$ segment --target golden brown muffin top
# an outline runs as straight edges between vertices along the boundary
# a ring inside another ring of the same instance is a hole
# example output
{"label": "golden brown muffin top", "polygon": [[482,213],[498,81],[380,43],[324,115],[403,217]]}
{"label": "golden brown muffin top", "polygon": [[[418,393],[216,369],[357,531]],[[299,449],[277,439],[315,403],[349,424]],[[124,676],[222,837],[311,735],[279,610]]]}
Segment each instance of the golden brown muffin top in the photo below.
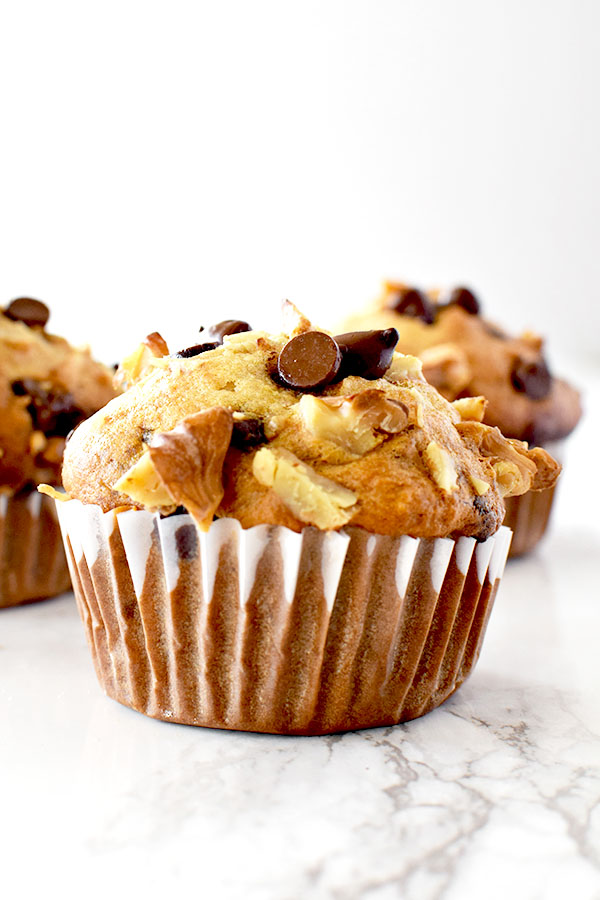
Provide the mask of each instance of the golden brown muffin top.
{"label": "golden brown muffin top", "polygon": [[60,472],[66,435],[80,422],[115,396],[111,370],[92,359],[89,349],[74,349],[66,340],[45,331],[49,310],[42,302],[26,298],[19,298],[0,311],[0,492],[13,492],[24,486],[45,481],[60,485]]}
{"label": "golden brown muffin top", "polygon": [[62,479],[70,496],[104,508],[145,508],[169,514],[179,506],[186,507],[201,528],[207,528],[215,515],[235,517],[246,527],[261,524],[281,524],[297,531],[309,524],[332,530],[351,523],[375,533],[436,537],[464,534],[483,539],[500,527],[504,513],[502,497],[548,486],[556,480],[560,467],[544,451],[504,439],[498,430],[479,423],[486,403],[480,397],[449,403],[422,378],[419,360],[394,352],[397,335],[394,329],[335,337],[317,331],[288,303],[286,334],[273,335],[249,330],[245,323],[227,321],[203,334],[203,343],[171,356],[162,338],[154,333],[122,364],[117,376],[130,388],[77,428],[66,448]]}
{"label": "golden brown muffin top", "polygon": [[498,427],[508,436],[539,445],[563,437],[572,431],[581,417],[580,397],[577,390],[564,381],[552,376],[544,359],[542,338],[532,333],[512,337],[480,315],[479,303],[470,289],[459,287],[447,292],[431,291],[427,293],[399,282],[386,282],[379,298],[366,309],[350,317],[346,322],[348,328],[397,328],[399,335],[398,350],[421,357],[425,377],[449,400],[472,395],[484,395],[488,402],[484,422]]}

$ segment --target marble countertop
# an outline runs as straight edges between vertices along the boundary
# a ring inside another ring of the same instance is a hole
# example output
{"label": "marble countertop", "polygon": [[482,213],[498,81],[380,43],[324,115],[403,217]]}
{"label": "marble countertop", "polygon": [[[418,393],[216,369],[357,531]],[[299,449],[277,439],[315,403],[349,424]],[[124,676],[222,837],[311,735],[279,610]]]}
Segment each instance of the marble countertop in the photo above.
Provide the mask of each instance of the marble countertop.
{"label": "marble countertop", "polygon": [[166,897],[181,890],[212,898],[358,898],[418,900],[485,898],[489,900],[598,900],[600,893],[600,536],[597,486],[589,484],[589,445],[597,446],[598,424],[590,413],[572,441],[552,531],[535,555],[509,564],[489,626],[480,661],[470,680],[441,708],[407,725],[319,738],[286,738],[206,730],[152,721],[107,699],[98,688],[72,595],[0,614],[0,852],[3,892],[6,898],[123,896]]}

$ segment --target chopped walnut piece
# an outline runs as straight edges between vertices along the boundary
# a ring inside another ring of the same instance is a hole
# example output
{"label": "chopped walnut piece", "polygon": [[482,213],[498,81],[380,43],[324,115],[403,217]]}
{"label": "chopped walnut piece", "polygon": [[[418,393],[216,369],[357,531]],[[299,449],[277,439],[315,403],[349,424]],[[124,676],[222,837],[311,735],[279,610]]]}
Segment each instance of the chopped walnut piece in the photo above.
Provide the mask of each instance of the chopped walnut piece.
{"label": "chopped walnut piece", "polygon": [[147,374],[154,365],[168,355],[168,347],[161,335],[156,331],[147,336],[143,342],[130,354],[122,360],[112,380],[116,388],[126,390]]}
{"label": "chopped walnut piece", "polygon": [[232,413],[220,407],[214,407],[187,417],[173,430],[155,436],[148,453],[161,480],[175,504],[185,506],[201,530],[208,530],[224,494],[222,476],[224,460],[230,445],[233,425]]}
{"label": "chopped walnut piece", "polygon": [[465,352],[457,344],[445,343],[424,349],[420,354],[423,367],[423,374],[425,378],[446,396],[456,397],[469,383],[471,376],[471,372]]}
{"label": "chopped walnut piece", "polygon": [[387,380],[393,383],[398,383],[407,380],[423,380],[422,365],[421,360],[414,356],[403,354],[397,351],[393,355],[392,360],[384,376]]}
{"label": "chopped walnut piece", "polygon": [[408,409],[402,402],[387,398],[383,390],[373,389],[348,397],[319,398],[309,394],[303,395],[298,406],[306,426],[317,439],[329,440],[352,453],[361,455],[372,449],[384,440],[386,434],[394,434],[403,431],[409,423]]}
{"label": "chopped walnut piece", "polygon": [[480,396],[461,398],[453,401],[452,405],[459,413],[462,420],[480,422],[482,422],[487,405],[486,397]]}
{"label": "chopped walnut piece", "polygon": [[139,458],[115,483],[111,488],[129,497],[137,504],[152,510],[167,507],[175,508],[172,497],[165,487],[155,468],[148,449]]}
{"label": "chopped walnut piece", "polygon": [[428,445],[424,452],[424,456],[425,462],[433,479],[440,488],[446,492],[449,493],[457,489],[457,472],[453,461],[448,451],[432,440]]}
{"label": "chopped walnut piece", "polygon": [[320,475],[290,452],[284,449],[263,447],[257,452],[253,461],[253,473],[258,482],[272,489],[284,504],[299,520],[322,529],[337,529],[347,523],[352,517],[357,498],[353,492],[334,482]]}
{"label": "chopped walnut piece", "polygon": [[463,438],[470,442],[483,458],[488,458],[494,470],[500,491],[503,496],[513,496],[522,494],[530,490],[542,490],[553,485],[557,479],[562,467],[542,448],[529,449],[526,443],[504,437],[498,428],[474,422],[461,422],[454,425]]}
{"label": "chopped walnut piece", "polygon": [[469,480],[477,495],[481,496],[488,492],[490,488],[490,484],[484,480],[477,477],[473,475],[469,475]]}
{"label": "chopped walnut piece", "polygon": [[282,303],[282,318],[283,330],[285,334],[291,337],[313,330],[313,325],[298,309],[292,302],[286,299]]}
{"label": "chopped walnut piece", "polygon": [[71,499],[70,495],[67,492],[58,490],[52,486],[45,484],[38,484],[37,489],[40,493],[48,496],[56,501],[65,502]]}
{"label": "chopped walnut piece", "polygon": [[150,350],[154,357],[163,357],[168,355],[169,353],[168,345],[162,336],[157,332],[153,332],[146,337],[146,338],[143,342]]}

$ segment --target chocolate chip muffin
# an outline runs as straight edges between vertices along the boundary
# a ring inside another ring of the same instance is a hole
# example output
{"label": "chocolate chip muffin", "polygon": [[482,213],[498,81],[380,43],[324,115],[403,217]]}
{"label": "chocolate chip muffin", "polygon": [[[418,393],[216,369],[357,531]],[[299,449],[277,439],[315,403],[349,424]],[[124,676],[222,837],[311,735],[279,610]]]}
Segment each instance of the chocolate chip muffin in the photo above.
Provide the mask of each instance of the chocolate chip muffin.
{"label": "chocolate chip muffin", "polygon": [[420,361],[396,352],[398,334],[394,328],[332,336],[315,328],[289,303],[283,335],[250,330],[249,324],[231,319],[201,333],[201,342],[172,355],[160,335],[152,334],[121,366],[116,376],[128,389],[78,428],[66,449],[62,478],[70,499],[57,501],[77,596],[101,684],[117,700],[156,718],[219,727],[305,735],[392,723],[419,715],[443,701],[464,679],[475,663],[508,548],[509,531],[501,528],[504,497],[553,485],[560,468],[545,451],[505,439],[497,428],[482,423],[486,403],[480,396],[449,403],[422,377]]}
{"label": "chocolate chip muffin", "polygon": [[[533,446],[548,446],[554,452],[561,452],[556,443],[571,434],[582,414],[579,392],[565,381],[552,375],[544,355],[543,338],[530,332],[515,338],[482,316],[478,299],[469,288],[458,287],[448,291],[423,291],[401,283],[387,282],[375,304],[348,319],[347,327],[395,327],[399,334],[398,349],[421,358],[424,376],[450,401],[473,394],[485,396],[487,404],[483,422],[499,427],[506,436],[524,441]],[[507,499],[507,517],[505,522],[514,532],[510,555],[519,555],[532,549],[546,530],[553,498],[553,488],[544,491]]]}
{"label": "chocolate chip muffin", "polygon": [[46,329],[50,311],[42,302],[28,298],[18,298],[0,311],[0,607],[51,596],[68,588],[69,579],[53,504],[37,493],[36,485],[43,481],[59,486],[62,457],[67,436],[80,422],[114,396],[111,372],[91,358],[89,351],[74,349],[62,338],[49,333]]}

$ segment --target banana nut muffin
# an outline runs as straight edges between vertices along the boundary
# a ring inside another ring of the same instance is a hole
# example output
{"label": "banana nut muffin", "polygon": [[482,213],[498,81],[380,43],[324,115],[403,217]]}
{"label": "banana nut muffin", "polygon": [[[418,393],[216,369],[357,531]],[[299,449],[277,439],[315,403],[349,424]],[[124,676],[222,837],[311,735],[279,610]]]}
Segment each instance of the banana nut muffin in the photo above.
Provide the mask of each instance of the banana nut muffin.
{"label": "banana nut muffin", "polygon": [[100,684],[111,698],[161,720],[213,727],[287,734],[319,734],[395,723],[427,713],[452,694],[475,666],[508,550],[510,532],[501,526],[504,496],[553,484],[560,468],[546,452],[504,438],[496,428],[481,423],[486,403],[480,396],[449,403],[423,379],[419,360],[395,352],[398,336],[394,328],[333,336],[317,330],[288,303],[285,335],[251,331],[247,323],[230,319],[202,333],[200,343],[171,355],[163,338],[154,332],[120,367],[117,380],[129,389],[80,426],[67,446],[62,477],[70,498],[56,500],[76,596]]}
{"label": "banana nut muffin", "polygon": [[[544,356],[544,341],[539,335],[529,332],[516,336],[511,336],[481,315],[479,301],[468,288],[458,287],[448,291],[423,291],[400,282],[387,282],[375,303],[347,320],[347,327],[396,327],[399,333],[398,350],[416,355],[422,360],[424,376],[449,400],[472,395],[483,395],[488,400],[483,422],[499,427],[506,436],[542,446],[562,440],[576,427],[582,413],[579,393],[573,386],[551,374]],[[507,498],[507,516],[505,522],[514,532],[510,555],[519,555],[532,549],[542,536],[548,523],[553,497],[553,489],[543,492],[524,495],[518,499]]]}
{"label": "banana nut muffin", "polygon": [[84,419],[111,399],[115,394],[110,370],[92,359],[89,350],[72,348],[64,339],[45,330],[50,311],[42,302],[28,298],[17,298],[0,311],[0,607],[56,594],[68,587],[69,581],[53,506],[34,489],[41,481],[59,485],[63,451],[68,433]]}

